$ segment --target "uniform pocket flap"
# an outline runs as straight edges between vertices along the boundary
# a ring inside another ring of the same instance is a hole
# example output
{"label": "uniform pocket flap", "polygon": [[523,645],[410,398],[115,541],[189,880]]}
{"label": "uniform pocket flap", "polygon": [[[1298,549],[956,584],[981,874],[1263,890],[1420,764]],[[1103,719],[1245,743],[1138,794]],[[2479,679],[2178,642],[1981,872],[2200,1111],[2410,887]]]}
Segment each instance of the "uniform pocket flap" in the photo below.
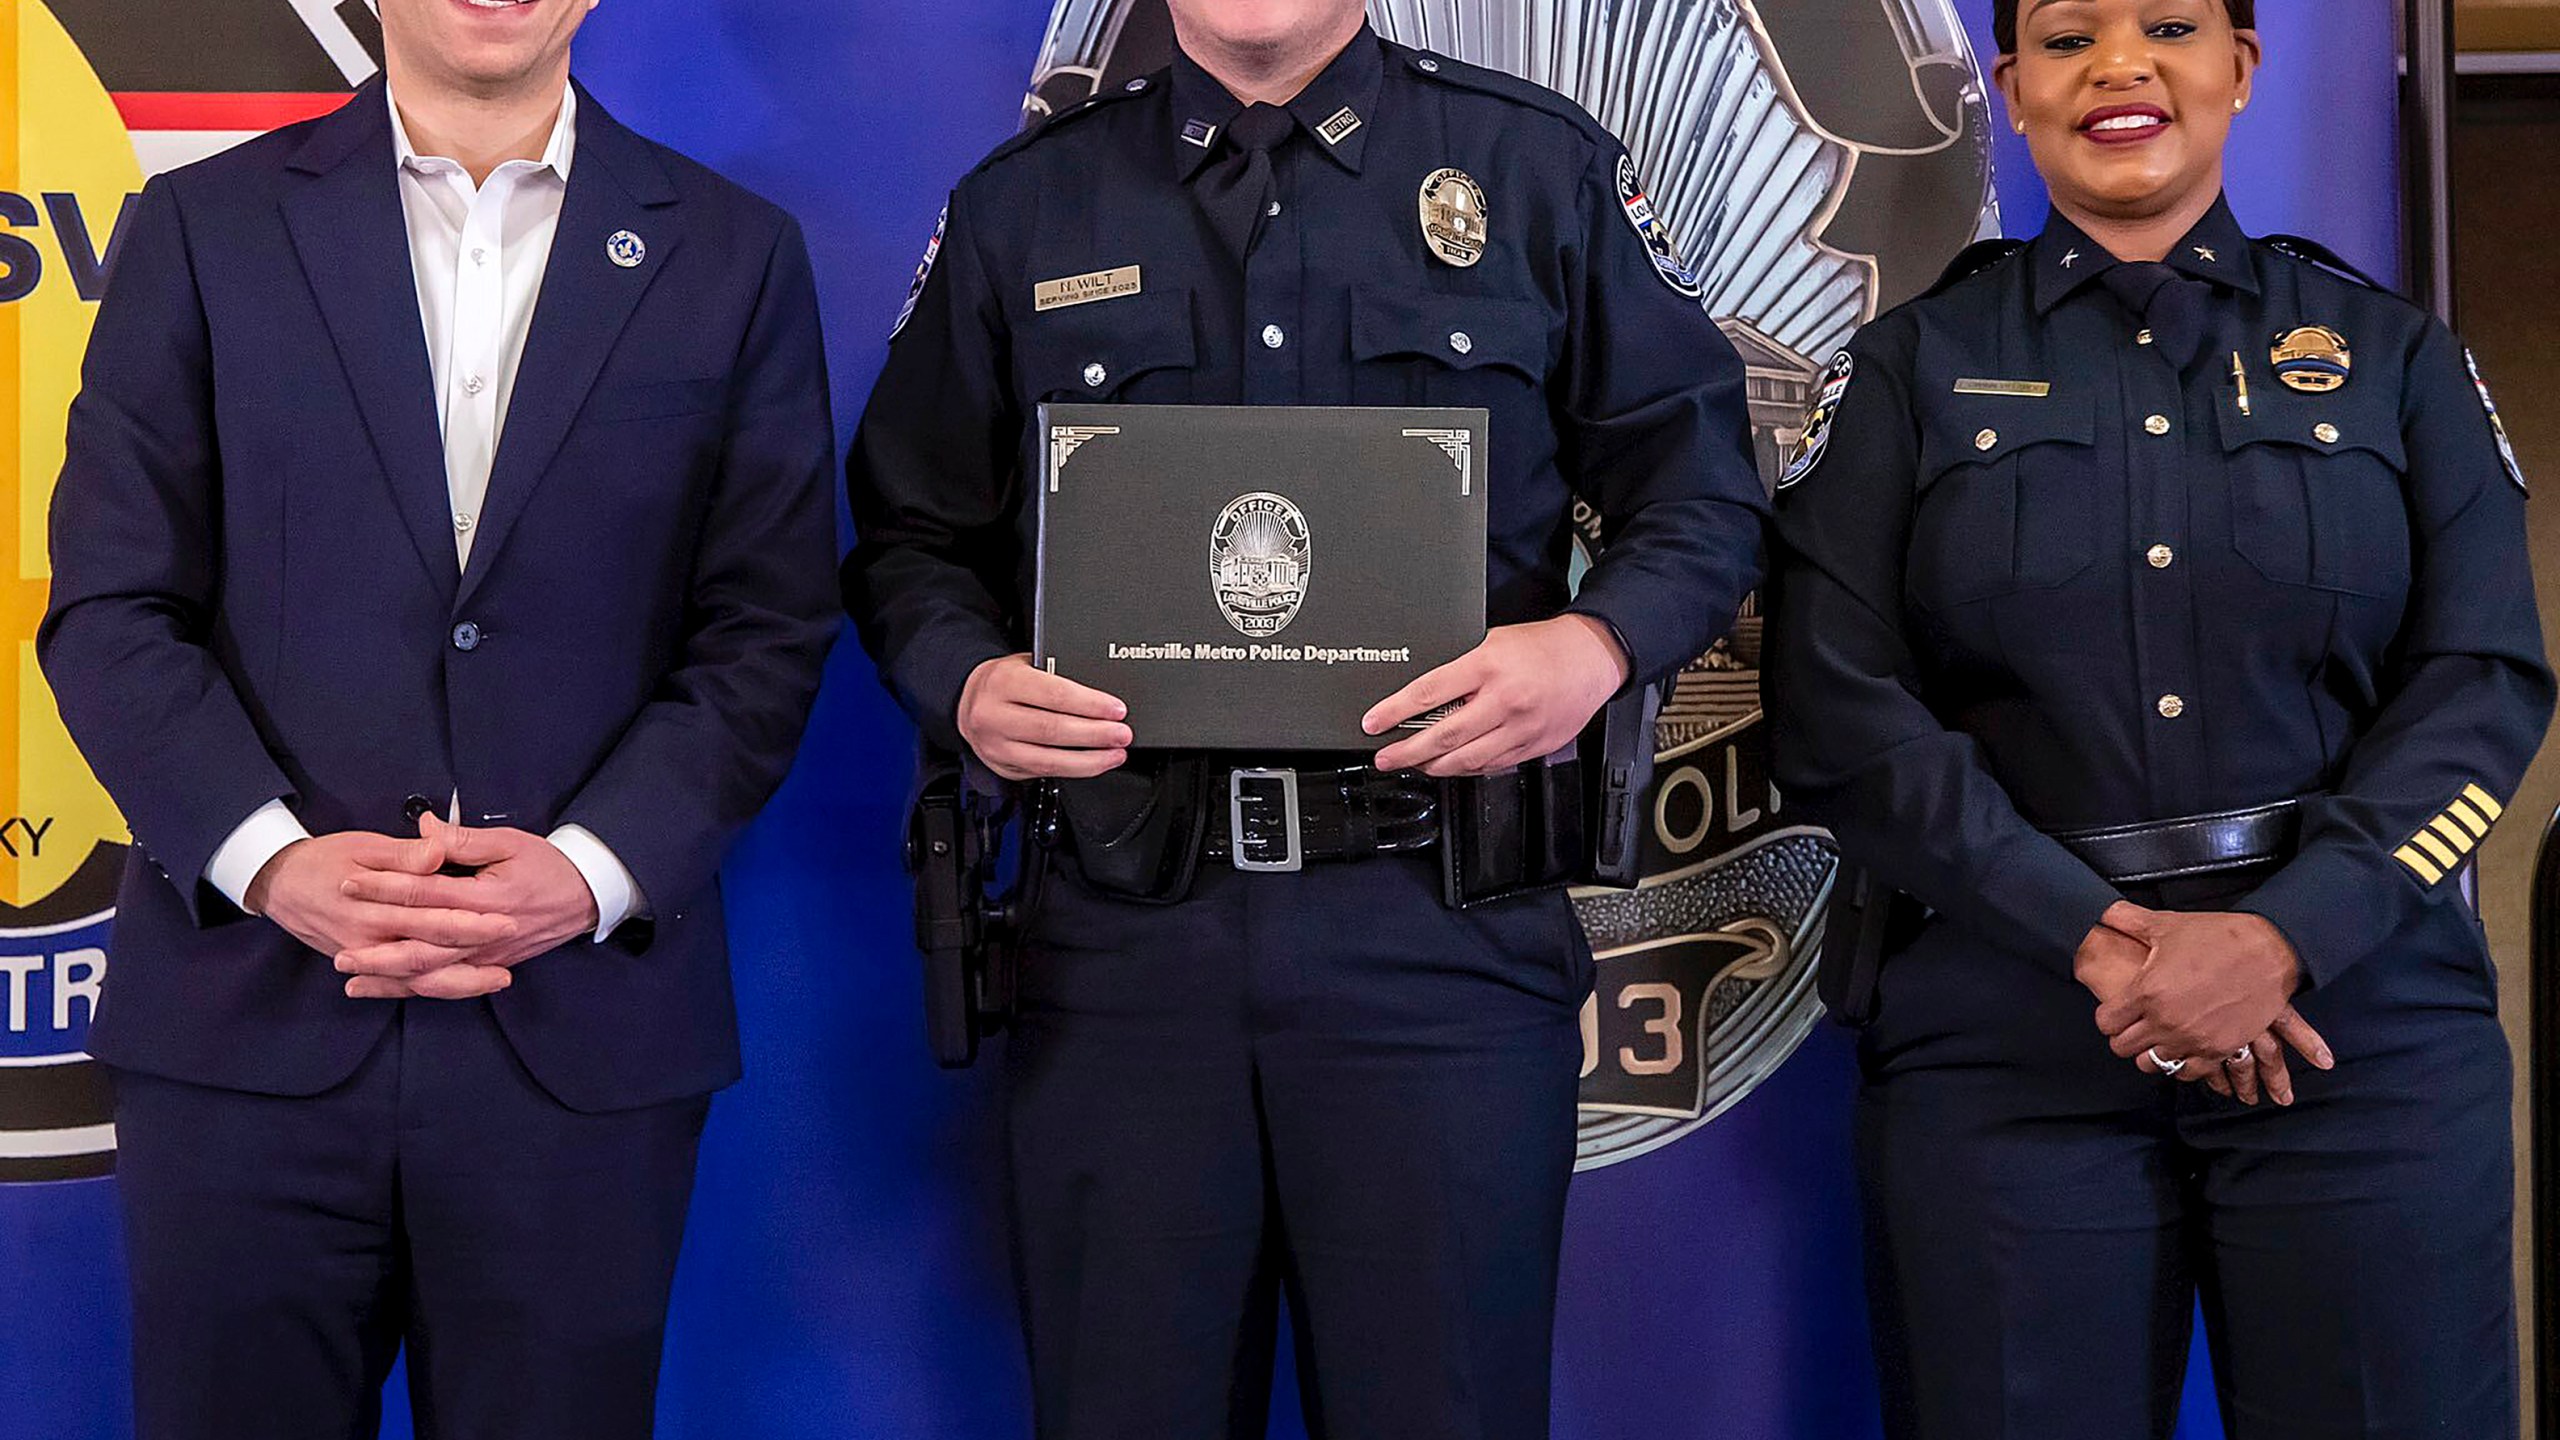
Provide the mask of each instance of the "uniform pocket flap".
{"label": "uniform pocket flap", "polygon": [[1457,370],[1493,365],[1509,368],[1535,381],[1547,371],[1547,312],[1527,302],[1373,288],[1359,290],[1353,295],[1352,344],[1354,359],[1363,361],[1399,356],[1425,356]]}
{"label": "uniform pocket flap", "polygon": [[2086,446],[2093,442],[2094,404],[2088,396],[2051,395],[2040,397],[1961,396],[1922,419],[1921,480],[1923,486],[1960,465],[1990,465],[2036,445],[2067,443]]}
{"label": "uniform pocket flap", "polygon": [[2371,387],[2360,391],[2306,394],[2274,385],[2252,385],[2249,413],[2241,413],[2235,387],[2226,387],[2219,401],[2220,432],[2226,452],[2260,444],[2288,445],[2321,454],[2359,448],[2383,459],[2393,470],[2406,470],[2405,449],[2395,406],[2384,403],[2392,398]]}
{"label": "uniform pocket flap", "polygon": [[1023,320],[1016,332],[1022,391],[1042,399],[1071,398],[1099,399],[1113,394],[1136,376],[1160,369],[1187,368],[1196,363],[1191,292],[1186,289],[1165,289],[1037,313]]}

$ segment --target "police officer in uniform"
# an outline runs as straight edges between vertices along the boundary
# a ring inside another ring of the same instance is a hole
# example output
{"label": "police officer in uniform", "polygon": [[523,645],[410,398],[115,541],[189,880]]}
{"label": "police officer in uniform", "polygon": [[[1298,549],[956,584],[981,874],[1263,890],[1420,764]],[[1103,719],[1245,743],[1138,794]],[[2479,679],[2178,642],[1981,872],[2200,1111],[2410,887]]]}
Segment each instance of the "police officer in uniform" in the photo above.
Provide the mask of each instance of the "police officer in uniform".
{"label": "police officer in uniform", "polygon": [[1937,291],[1871,323],[1833,364],[1779,499],[1772,676],[1781,781],[1900,902],[1875,957],[1827,953],[1836,1000],[1864,1019],[1858,1147],[1871,1227],[1870,1279],[1890,1430],[1895,1437],[2165,1437],[2173,1427],[2198,1295],[2233,1440],[2512,1435],[2516,1431],[2508,1068],[2489,959],[2460,878],[2538,746],[2553,702],[2527,561],[2523,478],[2463,347],[2443,326],[2307,242],[2246,237],[2221,197],[2223,145],[2261,52],[2249,0],[2050,0],[1998,6],[1999,80],[2056,206],[2040,239],[1970,252]]}
{"label": "police officer in uniform", "polygon": [[[1569,743],[1613,692],[1672,672],[1722,634],[1757,577],[1764,496],[1749,455],[1743,377],[1618,143],[1569,101],[1532,84],[1382,41],[1355,0],[1173,0],[1178,58],[1003,145],[957,186],[856,438],[848,469],[858,542],[844,572],[849,607],[887,682],[928,738],[1009,780],[1060,779],[1064,837],[1021,965],[1019,1015],[1007,1051],[1014,1236],[1040,1433],[1110,1440],[1260,1435],[1282,1292],[1294,1321],[1305,1408],[1319,1434],[1412,1439],[1545,1436],[1553,1305],[1590,958],[1560,887],[1458,909],[1444,903],[1437,829],[1413,826],[1446,776],[1493,791]],[[1491,415],[1487,641],[1370,711],[1369,732],[1455,701],[1455,715],[1368,756],[1169,756],[1143,748],[1147,716],[1026,662],[1033,510],[1025,498],[1026,427],[1042,402],[1483,406]],[[1224,832],[1234,769],[1296,766],[1306,838],[1299,872],[1240,873]],[[1607,552],[1568,594],[1574,497],[1603,515]],[[1112,271],[1128,278],[1085,304],[1043,303],[1043,283]],[[1150,828],[1175,832],[1130,866],[1114,842]],[[1147,820],[1201,803],[1206,839]],[[1205,764],[1196,795],[1167,778]]]}

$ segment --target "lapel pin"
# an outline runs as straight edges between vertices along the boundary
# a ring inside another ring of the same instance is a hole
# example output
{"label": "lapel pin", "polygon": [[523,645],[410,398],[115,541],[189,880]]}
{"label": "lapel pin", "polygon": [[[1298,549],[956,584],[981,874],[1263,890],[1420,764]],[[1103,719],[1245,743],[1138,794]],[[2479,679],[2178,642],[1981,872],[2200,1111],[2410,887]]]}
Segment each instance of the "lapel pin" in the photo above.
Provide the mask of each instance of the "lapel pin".
{"label": "lapel pin", "polygon": [[630,230],[617,230],[606,241],[606,251],[609,258],[616,266],[627,269],[639,266],[645,258],[646,248],[642,240]]}

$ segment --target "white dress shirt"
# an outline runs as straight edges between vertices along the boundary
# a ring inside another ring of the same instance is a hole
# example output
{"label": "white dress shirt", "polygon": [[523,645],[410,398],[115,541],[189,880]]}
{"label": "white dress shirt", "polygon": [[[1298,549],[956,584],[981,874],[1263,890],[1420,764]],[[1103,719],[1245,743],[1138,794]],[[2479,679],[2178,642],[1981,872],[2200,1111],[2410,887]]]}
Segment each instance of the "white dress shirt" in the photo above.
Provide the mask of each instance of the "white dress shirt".
{"label": "white dress shirt", "polygon": [[[540,160],[505,160],[480,184],[453,158],[418,155],[386,86],[410,255],[441,426],[449,501],[459,563],[467,568],[506,414],[554,239],[575,148],[576,94],[565,86],[559,113]],[[238,905],[268,859],[309,832],[281,800],[272,800],[242,822],[217,850],[206,868],[206,880]],[[548,837],[583,875],[598,905],[597,941],[647,905],[629,871],[600,839],[581,826],[563,825]],[[460,796],[455,795],[452,814],[459,823]]]}

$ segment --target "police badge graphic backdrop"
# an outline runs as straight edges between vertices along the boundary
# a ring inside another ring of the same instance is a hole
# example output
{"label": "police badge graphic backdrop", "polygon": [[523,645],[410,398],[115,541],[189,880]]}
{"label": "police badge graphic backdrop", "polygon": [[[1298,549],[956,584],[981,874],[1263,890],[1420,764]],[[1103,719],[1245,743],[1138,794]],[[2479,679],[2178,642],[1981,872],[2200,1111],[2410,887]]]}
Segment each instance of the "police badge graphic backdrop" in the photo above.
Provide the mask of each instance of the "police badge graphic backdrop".
{"label": "police badge graphic backdrop", "polygon": [[[1875,1434],[1846,1133],[1848,1046],[1817,1014],[1808,978],[1831,857],[1766,782],[1752,616],[1733,641],[1688,667],[1662,723],[1644,891],[1579,901],[1604,962],[1586,1022],[1582,1141],[1559,1334],[1558,1435],[1826,1440]],[[726,869],[750,1076],[714,1108],[670,1335],[660,1433],[682,1437],[994,1437],[1026,1434],[1024,1383],[1005,1267],[993,1074],[936,1072],[921,1046],[917,974],[894,852],[912,738],[851,645],[840,648],[798,771]],[[61,732],[31,654],[46,578],[42,525],[76,367],[126,200],[145,176],[334,105],[379,66],[379,28],[365,0],[0,0],[0,558],[0,605],[15,652],[0,672],[0,1436],[0,1440],[79,1440],[128,1434],[122,1294],[105,1089],[80,1047],[111,962],[112,879],[129,836]],[[1548,82],[1593,110],[1630,144],[1629,218],[1657,226],[1669,279],[1694,287],[1745,359],[1764,472],[1792,445],[1823,358],[1859,321],[1925,287],[1947,256],[1998,221],[2032,234],[2045,210],[2022,151],[1983,100],[1988,0],[1372,0],[1382,34]],[[581,38],[580,75],[623,118],[789,206],[805,223],[821,280],[840,423],[850,429],[948,186],[1020,121],[1162,63],[1169,40],[1161,0],[610,0]],[[2386,274],[2395,258],[2392,7],[2383,0],[2286,0],[2261,6],[2275,50],[2232,167],[2235,201],[2252,229],[2311,232]],[[1275,1434],[1299,1433],[1286,1393]]]}

